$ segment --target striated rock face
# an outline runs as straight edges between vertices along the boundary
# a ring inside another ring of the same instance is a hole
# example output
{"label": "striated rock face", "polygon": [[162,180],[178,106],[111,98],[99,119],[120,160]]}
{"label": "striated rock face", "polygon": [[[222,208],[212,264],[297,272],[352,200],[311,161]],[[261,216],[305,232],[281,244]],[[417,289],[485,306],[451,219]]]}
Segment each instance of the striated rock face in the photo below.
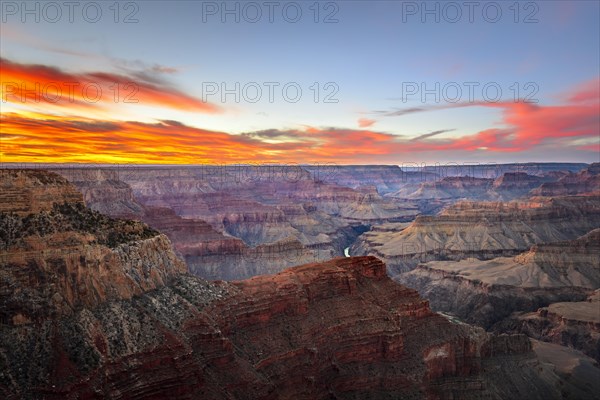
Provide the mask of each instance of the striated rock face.
{"label": "striated rock face", "polygon": [[[281,179],[275,176],[268,180],[244,181],[226,180],[217,184],[202,176],[203,169],[185,171],[196,176],[194,188],[186,179],[182,181],[167,174],[168,170],[155,170],[151,168],[142,168],[135,177],[128,177],[127,181],[132,187],[136,198],[146,206],[171,207],[179,216],[206,220],[217,229],[236,229],[249,231],[244,239],[247,243],[262,243],[283,238],[281,235],[274,239],[275,232],[292,231],[297,217],[306,218],[306,214],[313,218],[318,218],[313,212],[319,211],[345,225],[375,223],[413,218],[417,211],[415,207],[406,208],[380,196],[376,193],[351,188],[302,177],[292,181]],[[252,232],[251,229],[262,229],[258,232]]]}
{"label": "striated rock face", "polygon": [[33,170],[18,170],[0,169],[0,212],[8,212],[20,215],[25,215],[52,210],[54,203],[63,204],[61,203],[83,204],[83,199],[81,193],[72,186],[63,178],[55,174],[49,174],[45,171]]}
{"label": "striated rock face", "polygon": [[600,228],[589,233],[575,240],[535,246],[529,251],[512,258],[503,257],[485,261],[471,259],[459,261],[439,261],[422,264],[412,271],[398,276],[398,281],[419,291],[421,295],[430,300],[434,310],[449,312],[468,322],[477,324],[487,328],[516,311],[531,311],[555,302],[564,301],[581,301],[592,291],[600,287],[600,271],[598,267],[600,258]]}
{"label": "striated rock face", "polygon": [[293,237],[284,239],[271,243],[251,247],[239,238],[218,232],[214,228],[204,221],[195,219],[185,219],[178,216],[171,209],[148,207],[142,219],[153,227],[165,233],[171,241],[176,252],[185,260],[190,272],[198,276],[208,279],[221,279],[228,280],[241,279],[257,275],[278,272],[287,267],[318,260],[320,258],[331,258],[335,256],[333,250],[326,254],[318,248],[309,248]]}
{"label": "striated rock face", "polygon": [[396,284],[387,277],[385,265],[373,257],[334,259],[327,263],[303,265],[272,276],[264,276],[233,283],[210,283],[191,276],[182,276],[170,285],[125,301],[108,302],[95,308],[84,308],[70,317],[44,321],[36,325],[3,326],[0,338],[0,393],[4,398],[89,399],[144,399],[159,398],[182,399],[319,399],[323,398],[376,399],[391,398],[464,399],[499,398],[557,399],[562,397],[557,385],[564,384],[549,366],[538,362],[526,336],[494,336],[467,325],[454,323],[430,311],[427,303],[414,291]]}
{"label": "striated rock face", "polygon": [[418,188],[407,186],[389,196],[412,199],[443,199],[447,200],[464,198],[477,199],[489,199],[488,190],[492,187],[493,179],[477,178],[465,176],[463,177],[446,177],[434,182],[424,182],[419,184]]}
{"label": "striated rock face", "polygon": [[577,173],[570,173],[555,182],[550,182],[542,184],[539,188],[532,190],[531,194],[535,196],[559,196],[579,194],[590,193],[596,193],[600,192],[600,163],[594,163]]}
{"label": "striated rock face", "polygon": [[408,227],[386,232],[373,231],[367,232],[360,236],[351,249],[351,254],[357,255],[373,254],[385,260],[393,275],[413,269],[418,263],[436,260],[457,260],[473,257],[480,259],[489,259],[502,256],[512,256],[527,250],[533,245],[574,239],[600,226],[600,196],[569,196],[554,198],[533,198],[526,201],[496,202],[477,202],[463,201],[449,207],[436,216],[419,216]]}
{"label": "striated rock face", "polygon": [[391,165],[317,165],[315,166],[303,166],[306,171],[310,172],[313,177],[318,180],[352,188],[358,188],[366,186],[374,186],[379,194],[386,194],[394,192],[408,184],[421,182],[426,180],[431,181],[438,179],[438,174],[431,172],[417,171],[404,171],[399,166]]}
{"label": "striated rock face", "polygon": [[209,279],[241,279],[251,276],[276,272],[290,266],[341,256],[346,248],[371,224],[389,221],[410,220],[418,213],[417,207],[382,198],[373,187],[364,185],[356,189],[324,182],[320,179],[328,175],[322,171],[308,171],[299,167],[233,167],[183,166],[179,167],[139,167],[65,168],[57,171],[70,179],[83,192],[87,205],[115,217],[125,217],[141,220],[165,233],[193,273]]}
{"label": "striated rock face", "polygon": [[570,347],[579,350],[600,362],[600,290],[597,290],[584,301],[576,302],[560,302],[541,308],[534,312],[517,314],[497,325],[493,329],[511,332],[522,332],[533,338],[548,342]]}
{"label": "striated rock face", "polygon": [[131,187],[119,179],[119,170],[114,168],[58,168],[50,171],[55,172],[68,180],[82,193],[86,205],[94,210],[116,218],[129,218],[134,219],[143,214],[143,207],[134,197]]}
{"label": "striated rock face", "polygon": [[505,200],[511,200],[528,194],[528,192],[546,182],[551,182],[555,180],[551,175],[538,176],[534,175],[530,175],[524,172],[515,172],[513,173],[506,173],[494,180],[492,188],[493,192],[495,192],[497,198]]}
{"label": "striated rock face", "polygon": [[0,213],[0,243],[2,250],[0,257],[0,318],[4,324],[15,325],[43,321],[48,318],[69,315],[82,307],[93,307],[107,300],[128,299],[135,295],[164,285],[173,277],[185,271],[185,266],[172,252],[170,243],[166,237],[138,222],[112,219],[84,207],[81,196],[64,178],[50,172],[23,170],[5,172],[2,184],[9,193],[22,193],[25,198],[32,192],[44,192],[43,187],[48,186],[52,198],[40,195],[26,211],[21,201],[2,203],[4,212]]}

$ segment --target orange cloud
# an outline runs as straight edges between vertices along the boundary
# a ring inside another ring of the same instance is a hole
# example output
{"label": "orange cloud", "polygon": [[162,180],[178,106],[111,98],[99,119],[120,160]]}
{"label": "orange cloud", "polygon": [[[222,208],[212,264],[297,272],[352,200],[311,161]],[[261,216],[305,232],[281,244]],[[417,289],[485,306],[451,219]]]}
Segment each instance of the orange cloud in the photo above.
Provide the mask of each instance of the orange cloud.
{"label": "orange cloud", "polygon": [[25,105],[41,104],[47,106],[51,106],[67,108],[71,111],[79,108],[100,107],[116,103],[163,107],[181,110],[208,113],[218,112],[220,108],[215,105],[190,96],[167,85],[143,80],[138,77],[102,72],[83,73],[77,74],[66,72],[58,68],[41,65],[15,63],[6,59],[0,58],[0,68],[2,72],[0,79],[0,93],[1,101]]}
{"label": "orange cloud", "polygon": [[[274,129],[247,133],[238,135],[192,127],[176,121],[160,121],[152,124],[133,121],[114,121],[75,117],[66,117],[29,113],[0,113],[0,157],[3,162],[91,162],[176,163],[313,162],[363,163],[396,162],[421,154],[446,154],[445,159],[474,152],[486,155],[516,153],[528,158],[529,152],[540,149],[571,154],[588,154],[597,151],[600,128],[599,97],[590,95],[587,86],[573,92],[565,104],[553,106],[511,103],[478,104],[501,109],[503,127],[487,129],[473,134],[459,137],[445,137],[441,134],[449,130],[435,131],[413,138],[365,129],[320,128],[306,125],[303,129],[278,130]],[[547,153],[550,160],[555,154]]]}

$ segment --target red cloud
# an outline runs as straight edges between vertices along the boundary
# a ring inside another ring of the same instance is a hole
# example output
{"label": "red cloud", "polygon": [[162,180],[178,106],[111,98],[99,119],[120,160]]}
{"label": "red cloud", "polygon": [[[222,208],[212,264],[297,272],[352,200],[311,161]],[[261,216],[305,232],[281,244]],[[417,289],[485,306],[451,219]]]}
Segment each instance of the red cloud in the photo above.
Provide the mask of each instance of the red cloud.
{"label": "red cloud", "polygon": [[600,98],[589,84],[571,93],[566,104],[550,106],[508,102],[476,105],[498,108],[502,111],[503,128],[492,128],[460,137],[444,137],[428,134],[412,139],[384,132],[369,130],[306,127],[298,130],[267,130],[238,135],[201,129],[184,125],[176,121],[164,121],[153,124],[38,115],[6,113],[0,115],[2,161],[11,162],[109,162],[176,163],[301,162],[308,160],[347,163],[371,163],[410,157],[418,153],[462,154],[466,152],[505,153],[523,153],[543,147],[546,151],[553,148],[559,153],[569,149],[573,152],[597,152],[600,127]]}
{"label": "red cloud", "polygon": [[14,103],[29,104],[39,103],[50,105],[68,107],[89,107],[106,105],[111,103],[137,104],[158,106],[188,111],[210,113],[219,112],[219,107],[186,94],[171,87],[141,80],[130,76],[101,72],[77,74],[69,73],[57,68],[40,65],[16,63],[0,57],[0,69],[2,73],[0,80],[0,87],[1,101]]}

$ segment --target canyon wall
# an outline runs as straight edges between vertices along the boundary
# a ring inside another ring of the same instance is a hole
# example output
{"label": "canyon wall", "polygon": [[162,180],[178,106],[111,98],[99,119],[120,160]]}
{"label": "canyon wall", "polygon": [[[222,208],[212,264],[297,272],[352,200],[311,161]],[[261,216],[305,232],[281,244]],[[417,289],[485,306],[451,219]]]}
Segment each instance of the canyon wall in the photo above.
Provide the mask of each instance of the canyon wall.
{"label": "canyon wall", "polygon": [[[541,363],[525,335],[496,335],[432,312],[428,301],[388,277],[386,265],[375,257],[351,257],[297,266],[272,275],[257,276],[244,281],[212,282],[187,274],[184,264],[176,257],[167,238],[138,220],[114,219],[85,207],[71,184],[55,174],[38,171],[11,171],[2,176],[2,186],[27,199],[42,185],[48,184],[55,195],[27,209],[23,200],[1,205],[0,222],[3,244],[0,295],[0,397],[8,399],[233,399],[323,399],[327,398],[360,399],[408,398],[439,399],[519,398],[538,399],[565,399],[565,393],[577,393],[577,398],[593,398],[593,387],[575,387],[550,364]],[[219,251],[223,235],[203,221],[180,219],[170,210],[148,207],[143,210],[158,224],[171,225],[173,238],[197,234],[206,237],[207,251]]]}
{"label": "canyon wall", "polygon": [[521,201],[499,202],[484,202],[462,201],[448,207],[435,216],[419,216],[408,226],[384,230],[374,229],[361,235],[351,248],[351,255],[363,255],[372,254],[386,261],[392,275],[413,270],[419,263],[437,260],[459,260],[473,257],[482,260],[505,256],[513,256],[527,250],[533,245],[574,239],[600,226],[600,196],[594,195],[585,196],[568,196],[551,198],[536,197]]}
{"label": "canyon wall", "polygon": [[433,309],[451,313],[464,320],[488,328],[517,311],[533,311],[552,303],[570,301],[582,301],[594,290],[600,287],[600,228],[574,240],[533,246],[531,250],[513,257],[503,257],[485,261],[473,259],[458,261],[435,261],[419,265],[412,271],[398,276],[397,280],[403,284],[416,289],[431,302]]}

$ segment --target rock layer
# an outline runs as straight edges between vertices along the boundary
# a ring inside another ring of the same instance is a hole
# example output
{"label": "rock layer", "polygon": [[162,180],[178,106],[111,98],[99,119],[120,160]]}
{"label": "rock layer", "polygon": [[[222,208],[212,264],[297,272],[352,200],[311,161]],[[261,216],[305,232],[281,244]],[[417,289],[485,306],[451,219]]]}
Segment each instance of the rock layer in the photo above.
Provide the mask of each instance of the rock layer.
{"label": "rock layer", "polygon": [[[110,302],[95,308],[84,308],[69,318],[60,318],[33,325],[2,327],[0,391],[6,399],[43,397],[47,399],[102,398],[150,399],[168,397],[172,399],[272,399],[279,398],[310,399],[321,398],[376,399],[393,397],[438,399],[459,398],[463,399],[525,397],[533,399],[560,398],[560,392],[555,386],[562,381],[550,368],[539,363],[526,336],[494,336],[464,324],[455,324],[432,312],[416,292],[396,284],[387,277],[385,265],[373,257],[336,259],[326,263],[295,267],[273,276],[256,277],[246,281],[212,284],[195,277],[181,277],[171,285],[126,301]],[[37,352],[35,357],[25,356],[32,350]]]}
{"label": "rock layer", "polygon": [[408,227],[382,232],[375,230],[361,235],[349,252],[353,255],[363,255],[372,254],[385,260],[393,275],[413,269],[418,263],[436,260],[458,260],[473,257],[484,260],[502,256],[513,256],[527,250],[533,245],[574,239],[600,226],[600,196],[571,196],[552,198],[533,198],[526,201],[496,202],[479,202],[463,201],[448,207],[437,216],[419,216]]}
{"label": "rock layer", "polygon": [[518,332],[525,333],[529,336],[544,341],[570,347],[579,350],[600,362],[600,289],[583,302],[560,302],[551,304],[531,313],[517,314],[497,325],[493,329],[511,332]]}
{"label": "rock layer", "polygon": [[111,299],[124,299],[164,285],[173,277],[185,271],[185,266],[172,252],[170,243],[165,236],[139,222],[112,219],[84,207],[81,195],[63,178],[55,174],[41,171],[21,170],[4,174],[2,184],[10,194],[19,192],[25,199],[37,191],[46,193],[43,188],[47,185],[52,197],[40,195],[26,210],[20,201],[3,203],[0,215],[0,242],[2,249],[0,256],[0,319],[7,324],[19,324],[41,321],[47,318],[72,314],[77,308],[94,306]]}
{"label": "rock layer", "polygon": [[596,193],[600,192],[600,163],[595,163],[576,173],[570,173],[565,176],[561,177],[558,181],[545,183],[538,188],[532,190],[531,194],[538,196],[559,196],[580,194],[589,193]]}
{"label": "rock layer", "polygon": [[532,311],[555,302],[572,301],[581,301],[595,289],[600,288],[600,272],[598,265],[600,258],[600,229],[597,229],[575,240],[535,246],[529,251],[512,258],[503,257],[485,261],[471,259],[459,261],[437,261],[419,265],[412,271],[398,276],[397,281],[418,290],[420,294],[431,301],[433,309],[451,313],[466,321],[480,325],[487,328],[516,311]]}
{"label": "rock layer", "polygon": [[[56,175],[21,171],[11,183],[25,189],[47,180],[62,203],[44,202],[37,209],[24,212],[21,201],[2,212],[2,227],[11,226],[12,240],[5,240],[2,267],[0,343],[0,397],[8,399],[226,399],[415,398],[442,399],[515,398],[547,399],[560,398],[570,383],[554,373],[552,367],[539,362],[525,335],[489,335],[479,328],[453,322],[431,311],[427,302],[415,292],[388,279],[385,264],[373,257],[344,258],[291,268],[282,272],[234,282],[210,282],[185,274],[184,264],[175,257],[166,238],[138,221],[115,220],[83,207],[80,200],[63,201],[74,188]],[[220,236],[195,222],[179,221],[172,234],[196,232],[219,242]],[[154,213],[157,224],[170,222],[174,215]]]}
{"label": "rock layer", "polygon": [[241,279],[251,276],[276,272],[289,266],[340,256],[368,224],[394,220],[411,220],[418,211],[416,207],[399,205],[378,195],[374,187],[355,189],[313,179],[310,172],[299,167],[262,168],[258,167],[181,167],[100,168],[67,168],[55,170],[71,180],[82,191],[89,206],[115,217],[127,217],[141,220],[165,233],[173,243],[175,249],[184,259],[193,273],[209,279]]}

